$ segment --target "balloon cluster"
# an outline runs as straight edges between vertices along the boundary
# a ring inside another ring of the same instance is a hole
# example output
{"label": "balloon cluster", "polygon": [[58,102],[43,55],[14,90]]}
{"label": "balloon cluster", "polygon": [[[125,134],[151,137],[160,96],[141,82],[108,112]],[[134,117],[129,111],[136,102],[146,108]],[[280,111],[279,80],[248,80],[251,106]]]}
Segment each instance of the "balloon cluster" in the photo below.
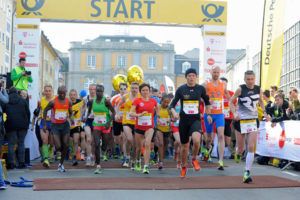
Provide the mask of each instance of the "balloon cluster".
{"label": "balloon cluster", "polygon": [[120,92],[119,88],[119,84],[122,83],[127,83],[129,87],[132,82],[137,82],[140,84],[144,83],[143,82],[143,71],[139,66],[135,65],[134,65],[129,68],[127,74],[127,78],[125,75],[119,74],[115,75],[113,78],[112,82],[114,90],[115,90],[118,92]]}

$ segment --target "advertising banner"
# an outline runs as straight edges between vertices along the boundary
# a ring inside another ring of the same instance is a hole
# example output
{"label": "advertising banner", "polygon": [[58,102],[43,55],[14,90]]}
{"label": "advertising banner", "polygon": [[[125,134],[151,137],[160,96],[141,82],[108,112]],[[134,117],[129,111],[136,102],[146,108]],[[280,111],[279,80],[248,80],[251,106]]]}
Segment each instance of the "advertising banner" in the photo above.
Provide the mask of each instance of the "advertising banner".
{"label": "advertising banner", "polygon": [[275,127],[271,128],[271,122],[264,123],[264,122],[261,123],[257,140],[257,146],[256,153],[260,155],[265,156],[283,159],[300,162],[300,134],[296,131],[300,129],[300,121],[285,121],[281,123],[277,123]]}
{"label": "advertising banner", "polygon": [[285,1],[265,0],[265,6],[263,28],[262,40],[261,67],[261,80],[260,84],[263,89],[268,89],[272,86],[275,85],[279,86],[280,80],[282,61],[283,50],[284,32],[284,19]]}
{"label": "advertising banner", "polygon": [[23,0],[17,0],[17,18],[35,18],[46,19],[69,20],[89,20],[105,22],[116,22],[120,23],[127,22],[146,23],[173,24],[202,25],[206,24],[215,25],[227,25],[227,2],[221,1],[215,1],[193,0],[186,1],[180,0],[71,0],[37,0],[33,1]]}
{"label": "advertising banner", "polygon": [[200,77],[200,83],[207,80],[211,78],[211,72],[212,68],[217,66],[221,68],[221,73],[220,77],[225,76],[226,74],[226,26],[225,26],[204,25],[202,29],[203,47],[203,49],[200,56],[200,63],[201,61],[200,70],[199,69],[200,73],[199,79]]}

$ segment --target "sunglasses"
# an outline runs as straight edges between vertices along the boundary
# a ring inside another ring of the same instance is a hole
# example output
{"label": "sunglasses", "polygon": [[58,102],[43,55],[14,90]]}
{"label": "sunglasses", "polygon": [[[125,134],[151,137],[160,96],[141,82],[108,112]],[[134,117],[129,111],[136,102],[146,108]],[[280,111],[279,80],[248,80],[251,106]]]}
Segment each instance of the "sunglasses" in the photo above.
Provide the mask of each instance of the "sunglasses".
{"label": "sunglasses", "polygon": [[127,90],[127,88],[120,88],[120,90]]}

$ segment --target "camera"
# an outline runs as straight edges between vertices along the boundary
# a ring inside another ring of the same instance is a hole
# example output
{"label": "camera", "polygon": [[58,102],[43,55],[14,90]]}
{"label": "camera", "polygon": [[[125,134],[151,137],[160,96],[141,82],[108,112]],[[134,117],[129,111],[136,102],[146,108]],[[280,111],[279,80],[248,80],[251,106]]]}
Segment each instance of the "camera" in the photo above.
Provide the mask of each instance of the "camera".
{"label": "camera", "polygon": [[25,75],[31,75],[31,71],[25,71]]}

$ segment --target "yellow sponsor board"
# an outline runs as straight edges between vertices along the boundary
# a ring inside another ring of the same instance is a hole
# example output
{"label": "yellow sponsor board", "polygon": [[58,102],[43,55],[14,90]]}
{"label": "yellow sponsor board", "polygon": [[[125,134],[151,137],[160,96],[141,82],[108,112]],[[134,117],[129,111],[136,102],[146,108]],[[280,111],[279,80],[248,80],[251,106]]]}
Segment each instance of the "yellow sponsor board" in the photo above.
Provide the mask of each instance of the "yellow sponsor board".
{"label": "yellow sponsor board", "polygon": [[39,25],[35,25],[25,24],[18,24],[17,28],[20,29],[39,29]]}
{"label": "yellow sponsor board", "polygon": [[225,32],[215,31],[205,31],[205,35],[208,36],[226,36],[226,33]]}
{"label": "yellow sponsor board", "polygon": [[71,0],[17,0],[17,18],[34,18],[58,20],[88,20],[108,22],[131,23],[143,23],[166,24],[202,25],[227,25],[227,2],[221,1],[184,0]]}
{"label": "yellow sponsor board", "polygon": [[283,50],[284,32],[284,19],[285,1],[266,0],[265,2],[264,23],[263,27],[262,46],[261,72],[261,87],[264,89],[268,89],[272,86],[275,85],[279,86],[280,80],[282,61]]}

